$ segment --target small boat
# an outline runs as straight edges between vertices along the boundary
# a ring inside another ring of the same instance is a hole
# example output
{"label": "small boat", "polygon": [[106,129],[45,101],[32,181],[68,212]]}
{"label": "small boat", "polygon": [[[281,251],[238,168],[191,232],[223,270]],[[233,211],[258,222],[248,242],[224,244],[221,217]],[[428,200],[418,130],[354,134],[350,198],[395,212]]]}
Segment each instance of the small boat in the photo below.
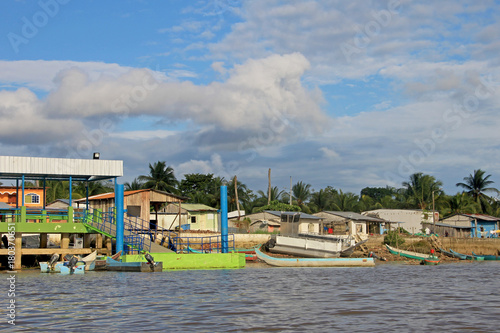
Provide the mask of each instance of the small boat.
{"label": "small boat", "polygon": [[458,258],[462,260],[471,260],[482,261],[486,259],[482,256],[479,256],[463,254],[457,252],[450,249],[451,254],[452,253]]}
{"label": "small boat", "polygon": [[270,256],[264,253],[257,247],[255,249],[256,256],[261,260],[272,266],[285,267],[371,267],[375,266],[374,258],[278,258]]}
{"label": "small boat", "polygon": [[443,254],[449,257],[453,258],[457,258],[453,253],[445,250],[441,248],[439,248],[439,251]]}
{"label": "small boat", "polygon": [[[96,256],[95,265],[95,266],[94,270],[103,271],[101,270],[106,270],[106,260],[107,256]],[[120,251],[118,252],[112,256],[110,258],[114,260],[118,260],[120,258],[122,251]]]}
{"label": "small boat", "polygon": [[95,268],[95,262],[97,255],[97,251],[95,251],[90,254],[82,258],[79,260],[85,262],[85,270],[89,271],[93,271]]}
{"label": "small boat", "polygon": [[111,259],[110,257],[106,257],[106,270],[111,271],[117,271],[140,272],[162,272],[162,262],[159,262],[152,264],[148,262],[123,262]]}
{"label": "small boat", "polygon": [[437,265],[440,261],[438,257],[432,254],[426,254],[415,252],[397,249],[386,244],[386,246],[390,253],[396,255],[412,259],[420,260],[422,264],[431,265]]}
{"label": "small boat", "polygon": [[473,252],[472,251],[472,255],[476,257],[483,257],[485,261],[486,260],[500,260],[500,256],[496,255],[478,255]]}

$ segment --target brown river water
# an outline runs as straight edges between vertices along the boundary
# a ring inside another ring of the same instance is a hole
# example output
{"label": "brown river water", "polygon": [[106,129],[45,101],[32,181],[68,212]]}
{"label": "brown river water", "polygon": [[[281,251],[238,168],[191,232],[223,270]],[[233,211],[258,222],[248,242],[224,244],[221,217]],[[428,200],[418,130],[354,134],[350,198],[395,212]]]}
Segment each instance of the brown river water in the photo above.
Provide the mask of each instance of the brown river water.
{"label": "brown river water", "polygon": [[[261,264],[248,264],[244,270],[208,270],[170,271],[159,273],[91,272],[84,275],[67,276],[27,271],[17,273],[15,282],[16,326],[9,325],[7,316],[3,314],[0,330],[8,332],[209,332],[494,332],[500,331],[500,303],[498,299],[500,288],[500,262],[453,263],[436,266],[405,265],[400,263],[379,264],[374,268],[271,268]],[[2,315],[8,304],[6,296],[8,288],[7,274],[0,274],[4,291]]]}

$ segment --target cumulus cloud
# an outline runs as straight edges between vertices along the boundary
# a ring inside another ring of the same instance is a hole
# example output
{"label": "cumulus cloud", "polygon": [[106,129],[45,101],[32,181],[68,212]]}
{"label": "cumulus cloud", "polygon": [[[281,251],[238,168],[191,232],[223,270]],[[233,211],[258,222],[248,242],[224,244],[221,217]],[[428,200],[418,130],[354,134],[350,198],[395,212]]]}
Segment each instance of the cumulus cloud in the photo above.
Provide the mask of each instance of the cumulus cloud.
{"label": "cumulus cloud", "polygon": [[147,115],[173,120],[190,121],[197,124],[212,125],[224,130],[256,130],[284,118],[305,130],[321,130],[328,120],[319,106],[322,100],[320,92],[309,90],[302,85],[301,78],[310,65],[307,59],[299,53],[284,55],[273,55],[263,59],[251,59],[231,69],[225,82],[213,82],[207,85],[196,85],[190,81],[178,82],[159,82],[148,69],[133,69],[118,77],[104,77],[94,80],[81,68],[72,68],[59,73],[56,79],[57,89],[48,96],[45,108],[47,113],[59,117],[86,117],[120,115],[132,116]]}

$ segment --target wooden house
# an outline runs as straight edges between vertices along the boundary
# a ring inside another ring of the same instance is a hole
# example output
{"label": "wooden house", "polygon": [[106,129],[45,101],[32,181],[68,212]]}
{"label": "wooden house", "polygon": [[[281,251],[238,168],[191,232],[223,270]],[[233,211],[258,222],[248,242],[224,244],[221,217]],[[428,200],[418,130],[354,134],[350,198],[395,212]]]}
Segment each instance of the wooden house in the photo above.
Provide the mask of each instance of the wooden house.
{"label": "wooden house", "polygon": [[500,218],[481,214],[455,214],[441,220],[434,227],[434,224],[428,224],[429,228],[435,228],[434,232],[439,234],[440,236],[463,237],[484,238],[497,237],[498,234],[493,232],[494,231],[500,229]]}
{"label": "wooden house", "polygon": [[[151,189],[140,189],[142,190],[124,191],[124,209],[129,217],[135,217],[142,222],[144,227],[149,227],[154,229],[157,224],[157,218],[156,213],[160,208],[163,205],[174,202],[183,202],[186,198],[162,191]],[[90,196],[88,199],[89,208],[98,209],[104,212],[109,212],[115,205],[115,193],[113,192]],[[85,208],[87,201],[85,197],[81,199],[75,200],[78,204],[79,208]]]}
{"label": "wooden house", "polygon": [[338,235],[355,235],[366,236],[369,234],[382,234],[387,226],[391,223],[381,218],[368,216],[353,212],[333,211],[323,211],[313,215],[323,218],[324,227],[323,231],[327,233],[332,233]]}

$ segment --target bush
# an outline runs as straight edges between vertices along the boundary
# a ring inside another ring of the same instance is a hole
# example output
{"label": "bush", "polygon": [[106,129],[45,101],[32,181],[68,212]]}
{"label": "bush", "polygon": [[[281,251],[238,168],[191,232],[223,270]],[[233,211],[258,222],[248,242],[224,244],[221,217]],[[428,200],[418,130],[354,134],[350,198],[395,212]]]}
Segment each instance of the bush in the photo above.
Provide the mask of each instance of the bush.
{"label": "bush", "polygon": [[405,243],[405,239],[402,237],[401,237],[399,233],[395,231],[388,231],[387,235],[384,238],[384,244],[387,244],[394,247],[397,247]]}

